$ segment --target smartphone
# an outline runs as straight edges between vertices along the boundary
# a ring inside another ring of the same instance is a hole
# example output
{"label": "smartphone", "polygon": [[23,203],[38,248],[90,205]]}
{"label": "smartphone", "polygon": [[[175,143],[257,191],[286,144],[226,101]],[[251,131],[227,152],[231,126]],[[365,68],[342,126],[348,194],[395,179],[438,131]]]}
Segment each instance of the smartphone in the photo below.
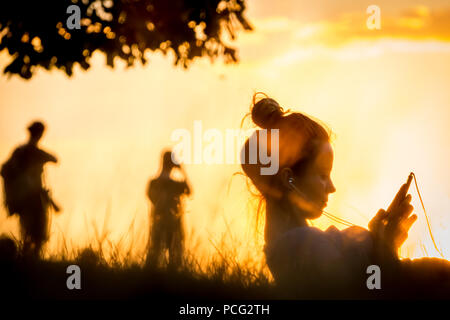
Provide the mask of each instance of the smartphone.
{"label": "smartphone", "polygon": [[[406,184],[401,187],[399,191],[396,195],[392,202],[388,208],[387,211],[391,211],[393,208],[397,206],[404,200],[408,193],[409,188],[411,184],[414,174],[412,171],[408,176]],[[407,185],[406,186],[406,187],[403,186]]]}
{"label": "smartphone", "polygon": [[413,177],[414,173],[412,172],[411,172],[408,177],[406,184],[405,195],[405,197],[407,193],[411,184]]}

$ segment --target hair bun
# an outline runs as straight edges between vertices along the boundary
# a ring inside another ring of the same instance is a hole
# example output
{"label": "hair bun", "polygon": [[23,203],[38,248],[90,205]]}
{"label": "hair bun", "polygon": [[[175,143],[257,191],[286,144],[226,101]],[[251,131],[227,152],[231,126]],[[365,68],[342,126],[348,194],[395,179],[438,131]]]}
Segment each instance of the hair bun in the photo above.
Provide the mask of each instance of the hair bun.
{"label": "hair bun", "polygon": [[283,113],[282,109],[278,103],[278,102],[273,99],[269,98],[264,98],[256,103],[253,107],[251,113],[253,122],[260,127],[264,129],[269,129],[273,127],[276,122],[281,119]]}

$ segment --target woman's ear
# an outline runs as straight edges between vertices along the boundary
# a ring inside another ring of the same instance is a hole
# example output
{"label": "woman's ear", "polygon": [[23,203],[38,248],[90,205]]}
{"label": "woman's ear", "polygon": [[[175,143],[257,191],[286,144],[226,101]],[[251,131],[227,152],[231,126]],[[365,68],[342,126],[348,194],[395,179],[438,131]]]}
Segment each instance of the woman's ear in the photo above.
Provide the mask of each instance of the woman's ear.
{"label": "woman's ear", "polygon": [[293,178],[293,172],[291,168],[282,168],[280,172],[280,176],[281,182],[284,187],[288,189],[292,189],[291,182]]}

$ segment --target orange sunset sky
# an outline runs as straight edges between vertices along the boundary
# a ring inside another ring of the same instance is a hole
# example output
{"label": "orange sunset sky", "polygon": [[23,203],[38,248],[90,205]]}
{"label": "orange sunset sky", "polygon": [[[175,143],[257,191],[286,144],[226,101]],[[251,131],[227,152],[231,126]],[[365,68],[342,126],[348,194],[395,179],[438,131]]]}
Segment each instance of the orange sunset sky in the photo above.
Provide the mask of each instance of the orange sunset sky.
{"label": "orange sunset sky", "polygon": [[[446,258],[450,258],[450,174],[448,168],[450,153],[448,145],[450,138],[450,2],[442,0],[355,1],[249,0],[246,15],[254,27],[254,32],[240,32],[234,44],[239,50],[240,63],[226,66],[220,60],[212,64],[206,59],[196,60],[188,70],[174,67],[172,57],[148,52],[150,63],[144,67],[140,65],[127,69],[119,61],[115,70],[106,67],[103,55],[94,55],[91,69],[84,73],[79,67],[71,78],[56,70],[48,72],[40,69],[29,82],[17,77],[0,76],[0,161],[4,162],[16,146],[26,140],[26,127],[33,119],[42,119],[48,125],[41,147],[57,155],[60,164],[46,166],[46,182],[64,211],[53,219],[47,255],[60,252],[64,240],[70,250],[83,247],[103,233],[106,237],[104,248],[119,245],[125,252],[131,247],[133,259],[139,260],[145,250],[148,234],[148,202],[145,191],[148,180],[158,172],[161,149],[175,144],[171,139],[172,132],[180,128],[193,129],[194,120],[202,120],[203,129],[238,129],[242,119],[249,109],[253,92],[262,91],[279,101],[283,107],[309,114],[325,123],[334,133],[335,160],[332,176],[337,192],[331,195],[327,211],[364,227],[380,207],[386,208],[411,171],[415,172],[437,244]],[[250,256],[259,259],[262,242],[261,233],[255,238],[250,196],[242,176],[231,177],[241,168],[238,164],[185,165],[194,193],[186,202],[187,212],[185,216],[189,247],[201,258],[215,253],[214,245],[224,240],[229,247],[237,247],[241,259]],[[410,191],[418,219],[401,251],[402,257],[439,256],[430,239],[417,193],[412,185]],[[366,8],[373,3],[381,8],[381,30],[368,30]],[[0,233],[18,234],[17,218],[8,218],[3,207],[0,211]],[[312,223],[323,230],[331,224],[324,216]],[[0,55],[1,70],[7,65],[9,58],[5,50]]]}

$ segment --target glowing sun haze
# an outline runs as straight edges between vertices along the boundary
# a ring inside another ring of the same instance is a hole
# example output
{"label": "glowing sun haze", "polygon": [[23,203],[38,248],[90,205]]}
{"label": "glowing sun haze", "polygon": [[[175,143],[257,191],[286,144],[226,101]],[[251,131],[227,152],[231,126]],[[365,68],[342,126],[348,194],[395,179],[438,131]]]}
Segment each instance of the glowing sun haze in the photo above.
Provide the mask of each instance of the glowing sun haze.
{"label": "glowing sun haze", "polygon": [[[29,82],[18,78],[0,77],[0,159],[3,163],[16,146],[26,140],[26,126],[35,118],[44,120],[48,128],[42,140],[43,148],[57,155],[60,164],[46,167],[46,182],[63,208],[62,215],[53,216],[49,254],[61,251],[63,237],[69,249],[80,248],[102,235],[125,251],[132,247],[136,259],[144,252],[148,234],[148,202],[145,191],[148,180],[159,172],[161,150],[175,144],[170,138],[173,131],[180,128],[193,129],[194,120],[202,120],[203,128],[238,129],[243,116],[249,111],[252,94],[261,90],[276,99],[285,108],[304,112],[325,123],[334,133],[333,143],[335,159],[332,177],[338,192],[331,195],[327,211],[364,227],[380,207],[386,208],[411,170],[415,172],[437,243],[446,257],[450,257],[450,176],[448,168],[450,153],[448,142],[450,138],[450,7],[447,1],[427,1],[426,5],[413,1],[378,1],[382,21],[381,30],[366,30],[366,2],[344,1],[278,1],[249,1],[248,19],[254,23],[254,33],[240,33],[236,45],[239,49],[240,63],[236,65],[210,64],[207,59],[196,61],[188,71],[174,68],[171,58],[149,53],[150,63],[146,66],[107,68],[102,57],[95,54],[92,68],[87,73],[78,69],[70,80],[60,71],[40,71]],[[233,173],[240,170],[240,165],[192,165],[185,166],[193,188],[193,194],[186,202],[187,211],[185,218],[190,247],[201,257],[215,252],[214,245],[224,239],[231,245],[239,243],[240,254],[259,256],[262,243],[261,233],[254,241],[253,225],[254,215],[248,204],[249,196],[244,180],[239,176],[232,178]],[[401,251],[403,257],[439,256],[432,245],[418,197],[412,184],[410,191],[418,219]],[[7,219],[3,207],[0,212],[0,232],[17,234],[17,219]],[[319,228],[327,228],[331,223],[324,217],[312,222]],[[4,51],[0,56],[0,68],[6,65],[8,57]],[[111,246],[105,241],[105,250]]]}

